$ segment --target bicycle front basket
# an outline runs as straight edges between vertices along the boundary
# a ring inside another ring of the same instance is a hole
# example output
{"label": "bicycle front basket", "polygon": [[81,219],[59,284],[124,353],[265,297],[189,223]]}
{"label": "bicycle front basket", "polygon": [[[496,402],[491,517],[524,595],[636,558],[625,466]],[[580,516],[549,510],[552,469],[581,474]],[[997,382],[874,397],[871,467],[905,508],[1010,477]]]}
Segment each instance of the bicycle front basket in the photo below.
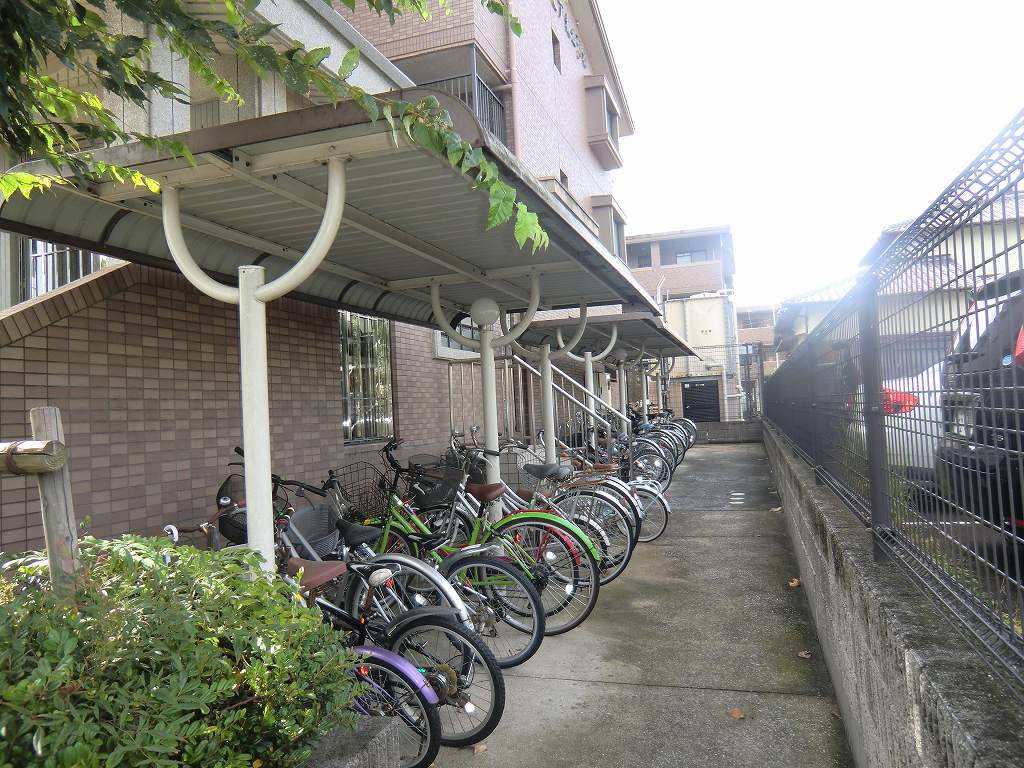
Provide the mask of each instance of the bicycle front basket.
{"label": "bicycle front basket", "polygon": [[217,507],[221,512],[217,519],[217,523],[220,534],[233,544],[247,544],[247,536],[244,475],[238,474],[231,474],[222,483],[217,493]]}

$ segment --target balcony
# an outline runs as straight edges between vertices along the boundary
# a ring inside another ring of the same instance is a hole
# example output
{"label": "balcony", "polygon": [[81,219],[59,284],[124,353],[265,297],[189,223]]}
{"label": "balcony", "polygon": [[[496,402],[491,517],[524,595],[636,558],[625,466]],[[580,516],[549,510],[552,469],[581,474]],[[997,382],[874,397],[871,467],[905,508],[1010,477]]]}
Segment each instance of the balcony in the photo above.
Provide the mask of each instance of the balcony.
{"label": "balcony", "polygon": [[467,104],[474,112],[484,128],[500,140],[503,144],[507,144],[507,135],[504,104],[500,97],[492,91],[480,77],[472,74],[467,74],[419,84],[423,87],[432,88],[450,94]]}

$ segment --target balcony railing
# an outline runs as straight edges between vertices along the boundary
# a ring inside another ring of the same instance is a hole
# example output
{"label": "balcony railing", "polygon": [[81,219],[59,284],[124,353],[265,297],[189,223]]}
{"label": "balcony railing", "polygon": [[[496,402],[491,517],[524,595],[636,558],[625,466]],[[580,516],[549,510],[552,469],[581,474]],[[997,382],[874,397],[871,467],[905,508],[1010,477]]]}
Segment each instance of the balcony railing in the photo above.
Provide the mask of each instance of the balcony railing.
{"label": "balcony railing", "polygon": [[499,96],[493,92],[479,76],[467,74],[420,84],[423,87],[432,88],[449,94],[464,102],[473,110],[484,128],[494,135],[503,143],[507,143],[507,135],[504,104]]}

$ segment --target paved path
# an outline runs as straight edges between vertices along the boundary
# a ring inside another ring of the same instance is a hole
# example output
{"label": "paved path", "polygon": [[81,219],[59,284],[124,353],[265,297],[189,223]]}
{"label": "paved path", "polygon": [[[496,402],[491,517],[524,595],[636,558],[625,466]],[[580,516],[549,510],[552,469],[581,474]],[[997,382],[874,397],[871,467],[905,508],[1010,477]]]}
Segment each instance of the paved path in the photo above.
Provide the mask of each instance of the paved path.
{"label": "paved path", "polygon": [[[654,766],[658,768],[846,768],[852,764],[802,589],[786,586],[797,571],[780,512],[769,511],[779,503],[770,486],[767,460],[761,445],[699,446],[690,451],[669,491],[674,512],[667,532],[656,543],[641,545],[623,576],[602,590],[596,611],[581,627],[563,636],[548,638],[532,661],[506,672],[507,704],[503,721],[485,743],[488,749],[475,755],[471,749],[443,749],[435,764],[440,768],[528,766],[539,768]],[[730,718],[732,708],[743,710],[743,720]],[[797,656],[809,649],[810,661]]]}

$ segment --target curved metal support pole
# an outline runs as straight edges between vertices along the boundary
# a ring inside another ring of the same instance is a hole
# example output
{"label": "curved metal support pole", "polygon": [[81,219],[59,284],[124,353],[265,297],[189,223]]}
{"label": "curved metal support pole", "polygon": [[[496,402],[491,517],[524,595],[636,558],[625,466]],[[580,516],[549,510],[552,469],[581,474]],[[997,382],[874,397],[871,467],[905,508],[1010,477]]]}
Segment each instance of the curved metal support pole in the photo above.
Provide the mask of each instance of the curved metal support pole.
{"label": "curved metal support pole", "polygon": [[[519,323],[510,330],[506,330],[504,323],[501,327],[503,335],[494,339],[493,344],[497,348],[510,344],[520,337],[527,329],[532,322],[540,304],[540,295],[539,276],[536,272],[531,277],[531,284],[530,303]],[[499,318],[504,318],[504,313],[500,313]]]}
{"label": "curved metal support pole", "polygon": [[618,332],[617,329],[617,325],[613,325],[610,340],[607,346],[601,353],[595,354],[591,357],[595,361],[600,361],[606,358],[612,351],[616,344]]}
{"label": "curved metal support pole", "polygon": [[161,190],[162,210],[162,221],[166,241],[173,260],[190,284],[209,297],[228,304],[239,304],[239,289],[219,282],[206,274],[193,258],[184,239],[181,223],[178,190],[173,187],[164,185]]}
{"label": "curved metal support pole", "polygon": [[347,179],[344,160],[335,156],[327,161],[328,177],[328,187],[324,213],[318,231],[301,259],[286,272],[271,282],[260,287],[256,292],[256,299],[267,302],[285,295],[296,289],[315,272],[334,243],[340,227],[344,211],[347,187]]}
{"label": "curved metal support pole", "polygon": [[431,302],[434,319],[441,331],[460,344],[470,349],[480,351],[481,345],[479,341],[465,336],[455,330],[447,320],[441,307],[439,286],[433,283],[430,288],[431,294]]}
{"label": "curved metal support pole", "polygon": [[588,313],[588,306],[585,302],[580,305],[580,317],[576,330],[567,343],[563,341],[560,329],[556,330],[556,336],[559,346],[557,349],[552,350],[552,359],[567,356],[578,361],[583,358],[573,354],[572,351],[578,344],[582,337],[586,329]]}
{"label": "curved metal support pole", "polygon": [[300,260],[285,273],[269,284],[264,283],[265,269],[260,266],[249,265],[238,267],[238,287],[225,285],[207,275],[193,258],[183,237],[178,189],[166,185],[162,191],[162,222],[166,240],[173,259],[188,281],[201,292],[216,300],[239,306],[239,339],[243,445],[245,449],[245,475],[247,546],[263,555],[265,569],[272,570],[276,567],[274,554],[275,542],[271,472],[271,452],[267,356],[266,303],[295,289],[314,273],[335,241],[343,217],[346,189],[345,165],[341,159],[328,159],[328,194],[323,217],[314,239]]}

